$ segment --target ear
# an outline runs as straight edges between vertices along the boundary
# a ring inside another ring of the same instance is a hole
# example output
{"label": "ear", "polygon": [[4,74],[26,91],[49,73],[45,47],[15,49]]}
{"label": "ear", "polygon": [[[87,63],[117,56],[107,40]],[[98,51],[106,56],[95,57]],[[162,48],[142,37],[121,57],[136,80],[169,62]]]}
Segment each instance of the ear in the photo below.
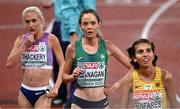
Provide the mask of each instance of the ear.
{"label": "ear", "polygon": [[99,29],[101,27],[101,23],[99,21],[98,25]]}
{"label": "ear", "polygon": [[138,62],[137,61],[134,57],[133,60],[134,62]]}
{"label": "ear", "polygon": [[81,32],[83,32],[81,27],[79,27]]}
{"label": "ear", "polygon": [[45,25],[45,18],[42,18],[41,21],[43,25],[44,27]]}

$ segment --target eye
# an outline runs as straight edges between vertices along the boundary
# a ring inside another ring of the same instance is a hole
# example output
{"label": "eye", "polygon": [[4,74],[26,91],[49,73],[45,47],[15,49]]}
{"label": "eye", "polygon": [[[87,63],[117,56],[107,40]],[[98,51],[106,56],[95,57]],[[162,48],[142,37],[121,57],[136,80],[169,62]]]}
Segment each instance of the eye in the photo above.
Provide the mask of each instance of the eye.
{"label": "eye", "polygon": [[93,21],[89,24],[94,25],[97,23],[94,21]]}
{"label": "eye", "polygon": [[83,26],[87,26],[88,24],[88,22],[83,22],[83,24],[82,22]]}
{"label": "eye", "polygon": [[153,49],[149,48],[147,49],[146,50],[147,54],[148,53],[152,52],[152,50]]}
{"label": "eye", "polygon": [[141,50],[137,50],[137,52],[135,53],[140,54],[144,53],[144,50],[140,49]]}
{"label": "eye", "polygon": [[30,22],[30,20],[25,20],[25,23],[29,24]]}
{"label": "eye", "polygon": [[34,24],[37,20],[38,19],[32,19],[32,21]]}

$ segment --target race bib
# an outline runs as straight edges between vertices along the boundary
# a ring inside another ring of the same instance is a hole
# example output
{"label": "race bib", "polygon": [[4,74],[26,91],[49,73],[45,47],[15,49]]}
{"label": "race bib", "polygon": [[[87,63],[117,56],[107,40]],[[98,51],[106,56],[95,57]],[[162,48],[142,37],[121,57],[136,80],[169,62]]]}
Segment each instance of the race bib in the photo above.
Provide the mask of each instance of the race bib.
{"label": "race bib", "polygon": [[106,73],[106,66],[104,62],[78,62],[77,65],[79,68],[84,69],[84,72],[81,74],[80,75],[77,80],[79,86],[82,87],[95,87],[104,86],[105,79]]}
{"label": "race bib", "polygon": [[46,42],[39,42],[39,44],[37,45],[33,45],[29,47],[25,50],[21,56],[22,68],[38,68],[45,67],[47,63],[47,47],[45,43]]}
{"label": "race bib", "polygon": [[134,94],[133,97],[134,102],[135,100],[135,105],[136,109],[162,109],[162,103],[161,99],[162,101],[162,97],[161,93],[157,92],[153,92],[155,93],[150,93],[138,94]]}

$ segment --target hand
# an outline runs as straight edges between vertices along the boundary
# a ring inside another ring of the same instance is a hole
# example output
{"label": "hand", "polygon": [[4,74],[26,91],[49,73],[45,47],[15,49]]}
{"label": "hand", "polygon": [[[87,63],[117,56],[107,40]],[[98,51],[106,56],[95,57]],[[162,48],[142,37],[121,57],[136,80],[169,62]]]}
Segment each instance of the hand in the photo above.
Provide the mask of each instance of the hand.
{"label": "hand", "polygon": [[72,75],[74,79],[77,79],[79,75],[83,73],[84,71],[84,70],[78,67],[74,69]]}
{"label": "hand", "polygon": [[119,88],[117,88],[113,85],[114,86],[110,85],[106,85],[104,91],[105,95],[109,96],[115,93],[115,91]]}
{"label": "hand", "polygon": [[56,97],[58,93],[58,87],[54,86],[53,87],[51,90],[49,89],[46,90],[46,96],[50,98]]}
{"label": "hand", "polygon": [[35,42],[34,35],[32,34],[30,34],[23,44],[22,46],[23,46],[27,47],[31,45]]}
{"label": "hand", "polygon": [[33,34],[32,34],[30,35],[29,35],[28,39],[31,44],[35,42],[35,39]]}

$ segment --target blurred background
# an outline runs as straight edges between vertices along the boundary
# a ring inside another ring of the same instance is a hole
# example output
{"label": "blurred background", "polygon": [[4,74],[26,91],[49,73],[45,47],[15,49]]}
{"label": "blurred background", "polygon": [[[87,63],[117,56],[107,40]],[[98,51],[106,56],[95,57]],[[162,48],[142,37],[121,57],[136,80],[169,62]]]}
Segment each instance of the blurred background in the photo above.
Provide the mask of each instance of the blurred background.
{"label": "blurred background", "polygon": [[[155,43],[156,47],[156,53],[159,57],[157,65],[172,73],[173,73],[175,83],[177,90],[177,99],[180,103],[180,87],[180,82],[178,78],[180,78],[180,54],[180,0],[97,0],[97,10],[102,20],[102,24],[101,31],[103,34],[104,38],[109,40],[116,44],[121,50],[126,53],[126,49],[137,39],[141,38],[145,38],[149,39]],[[46,29],[53,18],[53,8],[48,9],[44,9],[40,1],[42,0],[0,0],[0,63],[0,108],[12,108],[17,107],[17,96],[20,83],[21,80],[20,65],[18,65],[12,70],[7,69],[5,65],[7,57],[8,56],[13,45],[13,43],[17,36],[23,33],[24,29],[21,17],[21,13],[24,8],[28,6],[37,6],[43,11],[46,21]],[[109,59],[108,67],[108,84],[112,84],[118,80],[127,73],[128,70],[114,59]],[[116,93],[109,97],[110,101],[110,106],[117,109],[121,99],[122,94],[120,89]]]}

